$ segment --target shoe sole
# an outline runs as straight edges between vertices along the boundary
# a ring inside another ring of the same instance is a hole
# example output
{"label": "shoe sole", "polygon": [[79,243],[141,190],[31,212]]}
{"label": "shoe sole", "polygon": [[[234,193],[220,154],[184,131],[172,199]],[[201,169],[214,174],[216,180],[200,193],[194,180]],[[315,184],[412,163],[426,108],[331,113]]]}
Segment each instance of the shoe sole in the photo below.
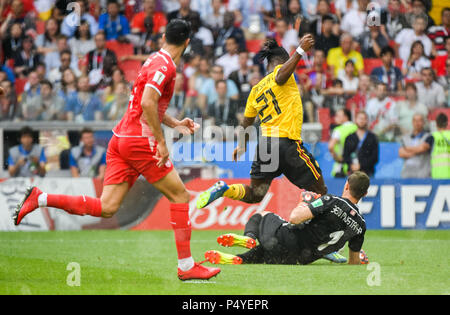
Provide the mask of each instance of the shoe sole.
{"label": "shoe sole", "polygon": [[213,191],[215,191],[219,190],[223,188],[225,184],[224,182],[220,181],[212,186],[211,188],[206,191],[201,193],[197,200],[196,205],[198,209],[201,209],[205,207],[211,203],[219,198],[221,197],[214,198],[216,199],[210,201],[211,195]]}
{"label": "shoe sole", "polygon": [[205,253],[205,259],[209,262],[213,264],[225,264],[238,265],[242,264],[242,258],[235,256],[231,259],[230,260],[224,259],[218,251],[211,250],[206,252]]}
{"label": "shoe sole", "polygon": [[210,277],[208,278],[183,278],[179,276],[178,275],[179,280],[183,281],[192,280],[209,280],[217,276],[221,271],[219,268],[219,271]]}
{"label": "shoe sole", "polygon": [[25,195],[22,201],[16,206],[16,210],[13,217],[14,221],[15,226],[19,225],[18,220],[19,214],[24,204],[27,200],[31,194],[35,186],[33,186],[27,188]]}
{"label": "shoe sole", "polygon": [[217,238],[217,243],[221,245],[221,246],[228,247],[237,246],[244,247],[250,249],[254,248],[256,245],[256,241],[253,239],[249,237],[242,236],[238,237],[236,237],[237,235],[230,233],[231,234],[226,234],[222,235]]}

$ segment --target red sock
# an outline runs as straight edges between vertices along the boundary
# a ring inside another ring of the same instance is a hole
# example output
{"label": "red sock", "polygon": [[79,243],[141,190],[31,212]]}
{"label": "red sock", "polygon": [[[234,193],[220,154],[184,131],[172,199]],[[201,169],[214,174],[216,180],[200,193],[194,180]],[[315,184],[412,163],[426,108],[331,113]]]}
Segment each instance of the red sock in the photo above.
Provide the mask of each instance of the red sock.
{"label": "red sock", "polygon": [[73,196],[63,195],[47,194],[47,206],[56,208],[64,210],[70,214],[81,215],[89,215],[97,217],[100,217],[101,215],[102,208],[100,199],[82,195],[83,196]]}
{"label": "red sock", "polygon": [[189,203],[183,204],[170,204],[170,222],[174,231],[175,237],[176,246],[178,254],[178,259],[182,259],[191,257],[190,245],[191,233],[191,224],[189,218]]}

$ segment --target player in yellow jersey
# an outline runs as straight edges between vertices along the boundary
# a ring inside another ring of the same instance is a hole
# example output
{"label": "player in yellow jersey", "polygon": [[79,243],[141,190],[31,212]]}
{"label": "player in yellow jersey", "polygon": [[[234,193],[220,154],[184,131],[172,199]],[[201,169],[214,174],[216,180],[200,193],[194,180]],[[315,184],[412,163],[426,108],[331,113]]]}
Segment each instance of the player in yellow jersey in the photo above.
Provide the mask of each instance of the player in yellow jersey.
{"label": "player in yellow jersey", "polygon": [[[315,44],[312,35],[305,35],[300,41],[300,45],[291,57],[284,48],[280,47],[274,39],[268,39],[265,43],[261,53],[263,59],[267,59],[267,69],[269,73],[252,89],[247,101],[243,124],[244,130],[254,124],[257,116],[259,116],[262,135],[258,138],[258,142],[255,159],[251,168],[251,185],[235,184],[229,186],[223,181],[218,182],[206,191],[202,192],[197,200],[197,208],[204,208],[215,200],[223,196],[248,203],[258,203],[265,197],[273,179],[283,174],[294,184],[301,189],[314,192],[323,196],[328,192],[320,168],[313,156],[304,148],[301,137],[301,132],[303,121],[303,111],[301,97],[293,74],[303,54]],[[242,243],[252,247],[257,243],[249,243],[249,237],[228,233],[225,237],[227,246]],[[246,230],[258,228],[263,218],[260,213],[255,213],[246,224]],[[245,140],[233,151],[233,160],[237,161],[240,156],[246,152],[248,139],[248,134],[245,134]],[[338,253],[334,252],[322,257],[337,263],[343,263],[348,260]]]}
{"label": "player in yellow jersey", "polygon": [[[212,187],[201,194],[197,200],[197,208],[203,208],[215,200],[223,196],[249,203],[258,203],[263,199],[268,190],[273,179],[283,174],[294,184],[300,188],[315,192],[322,195],[326,194],[327,190],[318,164],[312,155],[302,145],[301,132],[303,121],[303,111],[300,93],[293,74],[304,53],[315,44],[312,35],[306,35],[300,40],[300,45],[291,57],[284,48],[280,47],[274,39],[268,39],[265,43],[261,53],[263,59],[267,59],[267,69],[269,73],[256,85],[252,89],[247,101],[243,125],[244,129],[254,124],[257,116],[259,116],[262,134],[258,140],[256,156],[251,168],[251,185],[236,184],[228,186],[225,182],[219,181]],[[246,134],[246,141],[241,141],[233,154],[233,160],[237,161],[246,150],[248,138]]]}

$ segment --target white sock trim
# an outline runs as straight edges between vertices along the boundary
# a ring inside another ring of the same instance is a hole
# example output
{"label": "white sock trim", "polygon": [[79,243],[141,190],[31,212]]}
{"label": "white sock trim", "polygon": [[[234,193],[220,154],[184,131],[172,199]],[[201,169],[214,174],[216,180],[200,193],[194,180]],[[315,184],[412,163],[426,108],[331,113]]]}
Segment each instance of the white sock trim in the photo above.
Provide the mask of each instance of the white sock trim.
{"label": "white sock trim", "polygon": [[187,271],[194,267],[194,261],[192,257],[192,256],[187,258],[181,259],[178,260],[178,267],[183,271]]}
{"label": "white sock trim", "polygon": [[38,196],[38,201],[39,207],[46,207],[47,205],[47,193],[44,192],[42,193]]}

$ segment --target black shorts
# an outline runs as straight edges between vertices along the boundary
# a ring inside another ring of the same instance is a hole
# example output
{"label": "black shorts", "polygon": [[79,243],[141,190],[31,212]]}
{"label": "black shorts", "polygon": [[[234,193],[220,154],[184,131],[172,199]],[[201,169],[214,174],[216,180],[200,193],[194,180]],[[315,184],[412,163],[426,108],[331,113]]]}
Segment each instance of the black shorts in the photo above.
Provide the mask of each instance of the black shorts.
{"label": "black shorts", "polygon": [[264,258],[264,263],[273,264],[306,264],[318,259],[313,256],[313,252],[310,250],[306,239],[300,237],[297,229],[291,227],[288,222],[283,219],[279,216],[273,213],[269,213],[262,218],[259,231],[259,240],[260,245],[264,250],[263,256]]}
{"label": "black shorts", "polygon": [[317,162],[312,154],[308,152],[301,142],[285,138],[260,137],[257,146],[254,161],[252,165],[250,175],[252,179],[273,179],[283,174],[294,184],[300,188],[308,189],[313,184],[317,182],[322,175],[322,172]]}

